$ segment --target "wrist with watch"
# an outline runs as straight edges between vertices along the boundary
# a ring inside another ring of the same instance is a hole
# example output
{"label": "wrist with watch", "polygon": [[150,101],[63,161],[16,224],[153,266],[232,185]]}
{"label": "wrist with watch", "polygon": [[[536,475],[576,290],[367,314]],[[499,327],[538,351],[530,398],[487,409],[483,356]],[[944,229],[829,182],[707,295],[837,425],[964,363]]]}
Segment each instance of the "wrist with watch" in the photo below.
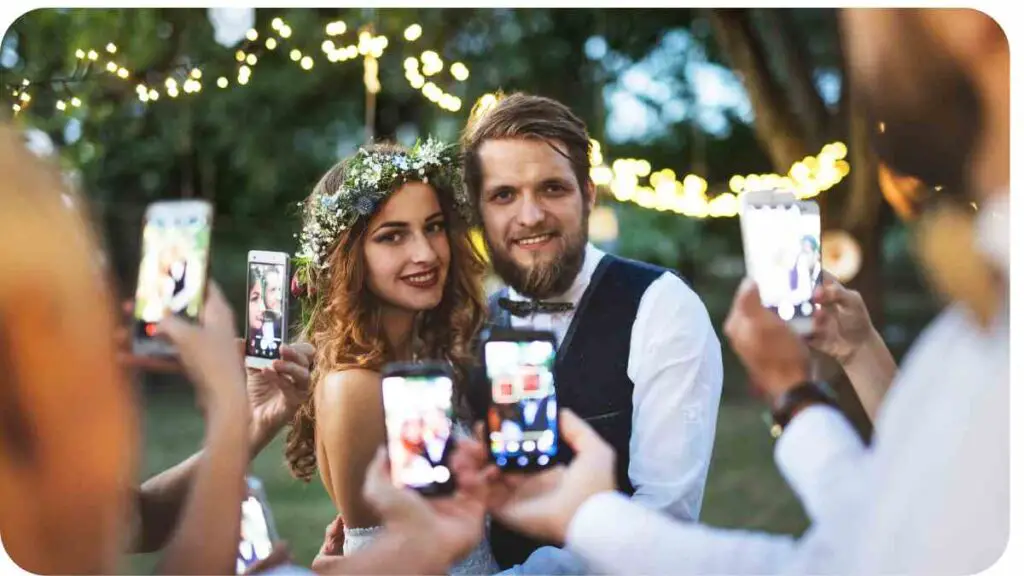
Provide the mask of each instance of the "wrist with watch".
{"label": "wrist with watch", "polygon": [[839,409],[837,398],[835,394],[827,383],[818,381],[806,381],[787,390],[774,399],[771,409],[771,416],[772,420],[771,433],[774,438],[778,438],[785,428],[800,411],[812,405],[826,405]]}

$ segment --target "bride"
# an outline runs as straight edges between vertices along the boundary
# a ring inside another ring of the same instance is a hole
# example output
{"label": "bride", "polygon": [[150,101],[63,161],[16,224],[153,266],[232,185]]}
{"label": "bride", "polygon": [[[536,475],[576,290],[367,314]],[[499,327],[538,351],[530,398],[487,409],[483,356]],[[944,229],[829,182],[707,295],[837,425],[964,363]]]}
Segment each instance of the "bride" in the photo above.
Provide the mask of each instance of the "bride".
{"label": "bride", "polygon": [[[379,517],[361,496],[365,473],[378,447],[386,441],[382,404],[381,369],[388,362],[430,358],[449,361],[455,374],[453,402],[457,422],[470,422],[466,392],[473,341],[486,316],[482,284],[484,263],[468,236],[469,211],[455,149],[431,139],[409,151],[393,145],[375,144],[328,170],[304,204],[304,221],[293,289],[303,302],[302,332],[317,350],[309,400],[297,413],[287,440],[286,456],[293,475],[308,482],[316,470],[344,521],[344,554],[368,545],[381,528]],[[452,573],[490,574],[499,570],[484,540],[464,560],[452,567]]]}

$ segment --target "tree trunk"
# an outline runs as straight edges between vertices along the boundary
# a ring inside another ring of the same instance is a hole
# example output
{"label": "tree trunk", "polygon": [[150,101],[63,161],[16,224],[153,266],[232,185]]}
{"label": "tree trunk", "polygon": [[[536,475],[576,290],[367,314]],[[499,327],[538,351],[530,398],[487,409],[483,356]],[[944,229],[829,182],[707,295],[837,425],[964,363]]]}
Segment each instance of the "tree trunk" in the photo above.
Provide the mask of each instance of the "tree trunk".
{"label": "tree trunk", "polygon": [[809,147],[802,136],[799,121],[790,109],[786,100],[784,89],[772,77],[764,49],[758,42],[747,9],[715,9],[710,11],[709,17],[717,40],[745,88],[753,108],[755,133],[765,147],[776,171],[785,175],[794,163],[808,155]]}

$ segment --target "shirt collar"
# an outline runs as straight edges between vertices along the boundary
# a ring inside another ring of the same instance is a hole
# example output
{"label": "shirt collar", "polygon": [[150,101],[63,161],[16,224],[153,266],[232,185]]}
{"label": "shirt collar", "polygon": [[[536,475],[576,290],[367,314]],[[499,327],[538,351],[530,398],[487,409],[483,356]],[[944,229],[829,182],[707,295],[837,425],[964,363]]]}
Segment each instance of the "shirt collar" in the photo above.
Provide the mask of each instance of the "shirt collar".
{"label": "shirt collar", "polygon": [[[547,301],[568,302],[578,305],[589,284],[598,265],[606,253],[587,242],[585,249],[584,260],[580,270],[569,289],[563,293],[543,300]],[[509,298],[513,300],[528,300],[528,298],[516,292],[514,288],[509,287]]]}

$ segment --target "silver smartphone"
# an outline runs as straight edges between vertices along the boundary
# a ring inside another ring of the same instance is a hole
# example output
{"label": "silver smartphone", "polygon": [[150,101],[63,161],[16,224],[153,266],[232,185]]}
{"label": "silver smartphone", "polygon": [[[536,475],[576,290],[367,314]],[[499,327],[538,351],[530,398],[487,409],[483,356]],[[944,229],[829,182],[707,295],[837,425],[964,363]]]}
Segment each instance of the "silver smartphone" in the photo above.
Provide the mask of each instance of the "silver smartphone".
{"label": "silver smartphone", "polygon": [[280,358],[280,348],[287,341],[288,321],[288,285],[289,257],[287,253],[253,250],[248,253],[245,339],[246,343],[245,365],[250,367],[257,368],[269,366],[273,361]]}
{"label": "silver smartphone", "polygon": [[143,223],[142,256],[140,261],[134,306],[133,352],[140,355],[172,356],[176,354],[170,342],[154,333],[160,321],[172,315],[198,322],[205,301],[213,215],[211,204],[201,200],[156,201],[147,208]]}
{"label": "silver smartphone", "polygon": [[268,557],[272,550],[274,542],[278,539],[271,513],[262,484],[258,478],[251,476],[246,476],[247,491],[246,496],[241,505],[241,516],[240,539],[236,564],[236,574],[242,574],[255,563]]}
{"label": "silver smartphone", "polygon": [[741,195],[740,219],[747,273],[758,285],[763,305],[777,313],[798,334],[808,334],[812,328],[812,315],[814,311],[813,292],[822,281],[820,208],[816,202],[808,200],[797,200],[793,193],[783,190],[753,192]]}

